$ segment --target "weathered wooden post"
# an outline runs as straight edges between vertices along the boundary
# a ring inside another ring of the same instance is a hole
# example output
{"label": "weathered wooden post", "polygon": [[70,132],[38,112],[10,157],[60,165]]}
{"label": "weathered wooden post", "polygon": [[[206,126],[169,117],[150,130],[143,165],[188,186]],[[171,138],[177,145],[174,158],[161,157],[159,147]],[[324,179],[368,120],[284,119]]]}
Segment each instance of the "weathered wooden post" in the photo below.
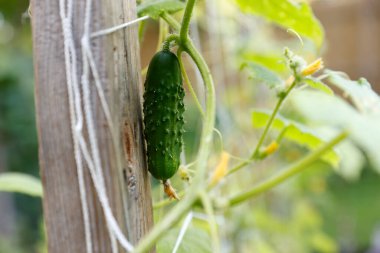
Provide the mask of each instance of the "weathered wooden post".
{"label": "weathered wooden post", "polygon": [[[113,146],[111,137],[95,86],[91,83],[91,101],[94,115],[98,142],[101,149],[101,158],[107,193],[113,213],[129,241],[134,244],[151,228],[153,221],[149,179],[146,168],[142,124],[141,96],[142,92],[140,73],[139,49],[136,25],[112,34],[92,39],[91,45],[105,93],[115,125],[118,144]],[[71,131],[65,69],[64,45],[58,0],[32,0],[32,17],[36,89],[35,89],[39,143],[39,156],[44,192],[43,205],[47,231],[49,252],[69,252],[82,253],[86,252],[85,235]],[[135,0],[93,0],[91,14],[91,30],[95,31],[117,25],[136,18]],[[85,168],[85,178],[93,247],[90,252],[112,252],[104,216],[88,170]],[[73,1],[73,19],[72,23],[76,50],[81,55],[80,41],[83,31],[85,1]],[[78,66],[81,66],[81,60],[78,56]],[[82,69],[78,69],[79,77]]]}

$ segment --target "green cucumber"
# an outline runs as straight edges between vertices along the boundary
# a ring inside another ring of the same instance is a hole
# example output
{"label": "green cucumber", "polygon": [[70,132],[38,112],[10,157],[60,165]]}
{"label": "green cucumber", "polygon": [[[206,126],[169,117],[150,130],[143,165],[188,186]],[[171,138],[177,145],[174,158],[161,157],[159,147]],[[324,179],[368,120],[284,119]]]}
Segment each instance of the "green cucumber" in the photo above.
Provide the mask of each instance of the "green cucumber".
{"label": "green cucumber", "polygon": [[179,62],[177,56],[168,50],[164,49],[154,55],[149,65],[145,83],[144,102],[144,133],[147,145],[148,170],[157,179],[165,181],[172,177],[178,170],[180,163],[180,155],[183,143],[182,137],[184,124],[183,115],[185,109],[183,101],[184,95],[181,72]]}

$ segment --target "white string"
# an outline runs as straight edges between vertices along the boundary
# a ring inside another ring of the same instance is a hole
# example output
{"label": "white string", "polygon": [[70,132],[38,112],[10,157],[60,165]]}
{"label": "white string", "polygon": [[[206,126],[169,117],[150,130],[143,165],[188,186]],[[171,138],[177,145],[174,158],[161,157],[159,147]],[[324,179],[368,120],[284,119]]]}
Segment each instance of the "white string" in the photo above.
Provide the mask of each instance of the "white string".
{"label": "white string", "polygon": [[[100,200],[103,200],[103,195],[106,196],[105,184],[101,166],[100,157],[95,129],[92,112],[91,103],[89,81],[90,76],[88,62],[85,52],[82,45],[82,63],[83,71],[81,81],[83,92],[84,111],[89,138],[90,145],[95,165],[95,169],[97,176],[92,176],[94,183],[94,185],[97,190],[98,196]],[[91,0],[87,0],[85,8],[84,29],[84,33],[81,41],[83,46],[83,40],[84,42],[90,32],[91,12],[91,6],[92,2]],[[107,228],[111,244],[112,253],[118,253],[117,243],[114,235],[110,226],[109,217],[108,219],[106,215],[106,220]],[[104,200],[100,202],[103,209],[103,212],[105,208],[110,208],[109,205],[104,205]],[[105,203],[108,204],[108,198]],[[86,164],[89,164],[88,159]]]}
{"label": "white string", "polygon": [[93,75],[99,98],[100,98],[101,105],[106,118],[107,123],[110,129],[111,134],[113,138],[113,140],[115,140],[114,127],[111,115],[102,87],[101,81],[92,52],[90,48],[90,43],[86,36],[82,40],[82,48],[83,52],[86,56]]}
{"label": "white string", "polygon": [[[106,219],[108,231],[111,243],[112,253],[118,253],[117,239],[122,247],[128,251],[132,251],[133,247],[123,234],[112,212],[106,192],[106,190],[100,156],[91,104],[90,84],[89,79],[91,74],[93,75],[98,95],[112,136],[112,140],[115,141],[114,129],[110,111],[102,88],[101,81],[90,46],[90,42],[91,0],[86,1],[84,28],[84,33],[81,40],[82,52],[83,71],[81,81],[83,96],[83,102],[77,74],[77,58],[71,26],[73,9],[73,4],[72,0],[60,0],[60,11],[64,40],[64,44],[66,75],[68,90],[70,118],[72,135],[74,146],[74,153],[77,169],[78,179],[85,231],[86,245],[86,253],[92,252],[92,243],[89,216],[89,212],[86,197],[86,190],[83,172],[83,158],[87,165],[98,197]],[[95,37],[111,33],[148,18],[146,16],[124,24],[97,32],[91,35],[91,37]],[[83,135],[83,122],[86,123],[91,151],[90,153]],[[82,102],[84,107],[83,113]]]}
{"label": "white string", "polygon": [[[89,80],[89,67],[88,60],[83,49],[82,49],[83,72],[81,80],[83,92],[84,111],[89,138],[90,146],[92,154],[93,159],[86,159],[87,163],[90,168],[90,162],[95,164],[94,170],[90,170],[91,175],[93,179],[95,188],[97,191],[99,199],[103,200],[105,194],[105,184],[101,166],[100,157],[100,153],[98,149],[98,145],[97,140],[93,118],[91,106],[91,102]],[[107,228],[111,243],[112,252],[117,253],[117,246],[116,241],[112,232],[112,228],[110,228],[109,218],[106,215]],[[110,208],[108,204],[108,198],[107,201],[101,201],[101,205],[104,210]],[[83,151],[83,144],[82,147],[82,153]]]}
{"label": "white string", "polygon": [[190,224],[192,220],[193,216],[193,212],[190,212],[186,217],[184,221],[180,231],[174,247],[172,251],[172,253],[176,253],[184,236],[186,231],[187,231],[188,227]]}
{"label": "white string", "polygon": [[[117,253],[118,251],[115,235],[123,247],[128,251],[132,251],[133,247],[124,236],[119,227],[113,214],[107,197],[102,167],[100,159],[100,154],[95,129],[94,120],[92,114],[89,81],[89,67],[88,56],[91,51],[89,45],[90,44],[89,40],[91,16],[91,0],[87,0],[86,3],[85,13],[84,34],[81,41],[82,43],[82,53],[83,71],[82,80],[84,100],[84,107],[89,138],[92,154],[94,160],[95,170],[90,170],[94,180],[94,185],[97,190],[98,196],[105,215],[108,230],[111,243],[112,252]],[[100,79],[96,70],[96,74],[93,73],[94,78],[97,78],[97,87],[103,110],[106,115],[106,119],[111,131],[113,131],[113,126],[108,107],[106,104],[104,93],[101,88]],[[90,164],[88,160],[88,164]]]}
{"label": "white string", "polygon": [[84,224],[86,247],[86,252],[91,253],[92,246],[90,225],[89,218],[89,214],[86,195],[83,172],[83,166],[82,159],[79,148],[77,139],[74,136],[75,129],[82,124],[79,116],[75,114],[74,101],[74,94],[73,86],[76,87],[78,83],[76,77],[76,62],[71,60],[75,54],[75,48],[73,44],[71,24],[72,10],[71,0],[68,5],[68,17],[65,11],[65,4],[64,0],[60,0],[60,16],[62,21],[62,25],[64,40],[64,47],[65,59],[66,73],[68,93],[70,117],[72,136],[74,148],[74,156],[77,168],[78,180],[80,195]]}
{"label": "white string", "polygon": [[123,24],[106,29],[95,32],[91,34],[91,38],[94,38],[100,36],[107,35],[114,32],[127,27],[133,24],[140,22],[149,18],[149,16],[147,15],[142,17],[141,17]]}
{"label": "white string", "polygon": [[[108,205],[108,200],[105,195],[101,193],[101,188],[94,183],[95,187],[95,191],[96,190],[101,204],[105,213],[106,220],[110,225],[111,231],[114,232],[120,243],[126,250],[131,251],[133,250],[133,247],[128,241],[125,237],[117,224],[117,222],[114,217],[110,208],[104,208],[104,206]],[[84,140],[83,136],[79,136],[79,143],[81,147],[84,158],[86,161],[88,165],[92,179],[95,183],[98,179],[96,178],[97,176],[96,169],[90,154],[86,146],[85,140]]]}

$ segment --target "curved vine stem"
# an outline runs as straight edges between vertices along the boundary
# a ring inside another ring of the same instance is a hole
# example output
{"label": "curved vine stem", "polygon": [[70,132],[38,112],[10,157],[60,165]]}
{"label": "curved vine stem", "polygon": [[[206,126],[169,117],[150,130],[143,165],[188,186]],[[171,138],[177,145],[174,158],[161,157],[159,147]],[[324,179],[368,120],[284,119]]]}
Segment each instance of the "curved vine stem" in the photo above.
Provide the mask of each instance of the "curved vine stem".
{"label": "curved vine stem", "polygon": [[196,49],[194,45],[191,40],[187,40],[184,44],[184,49],[190,56],[193,60],[197,66],[200,72],[205,85],[206,95],[206,103],[205,118],[202,130],[201,139],[197,157],[197,163],[196,167],[198,168],[197,174],[194,179],[193,188],[205,187],[203,185],[205,183],[206,177],[207,159],[210,152],[210,148],[212,140],[213,132],[215,121],[216,105],[215,96],[215,92],[213,80],[209,69],[205,61],[201,55]]}
{"label": "curved vine stem", "polygon": [[168,51],[170,50],[170,46],[171,42],[175,41],[176,42],[178,43],[179,42],[179,38],[177,34],[170,34],[164,41],[162,46],[162,50],[166,50]]}
{"label": "curved vine stem", "polygon": [[188,39],[188,34],[190,23],[191,17],[195,3],[196,0],[188,0],[186,6],[182,21],[180,32],[180,38],[182,42],[186,42]]}
{"label": "curved vine stem", "polygon": [[204,118],[204,113],[203,109],[195,92],[184,67],[181,55],[182,53],[182,49],[179,49],[177,52],[177,56],[179,61],[181,72],[186,84],[193,99],[195,104],[199,111],[202,117]]}
{"label": "curved vine stem", "polygon": [[169,14],[167,12],[163,12],[161,15],[161,19],[162,17],[169,25],[169,26],[173,28],[174,30],[179,31],[181,27],[180,23]]}

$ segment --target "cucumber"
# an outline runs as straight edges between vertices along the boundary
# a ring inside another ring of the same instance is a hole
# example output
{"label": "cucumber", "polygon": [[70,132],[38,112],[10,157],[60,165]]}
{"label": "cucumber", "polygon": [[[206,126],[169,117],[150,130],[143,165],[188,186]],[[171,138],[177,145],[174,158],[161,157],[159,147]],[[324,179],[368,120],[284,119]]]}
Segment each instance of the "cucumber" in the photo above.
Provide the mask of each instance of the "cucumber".
{"label": "cucumber", "polygon": [[144,114],[144,133],[147,145],[148,170],[156,178],[163,181],[164,183],[176,173],[180,164],[180,155],[183,143],[182,139],[184,124],[183,114],[185,109],[183,101],[184,97],[184,92],[179,62],[177,56],[168,50],[162,50],[154,55],[149,65],[145,85],[143,110]]}

